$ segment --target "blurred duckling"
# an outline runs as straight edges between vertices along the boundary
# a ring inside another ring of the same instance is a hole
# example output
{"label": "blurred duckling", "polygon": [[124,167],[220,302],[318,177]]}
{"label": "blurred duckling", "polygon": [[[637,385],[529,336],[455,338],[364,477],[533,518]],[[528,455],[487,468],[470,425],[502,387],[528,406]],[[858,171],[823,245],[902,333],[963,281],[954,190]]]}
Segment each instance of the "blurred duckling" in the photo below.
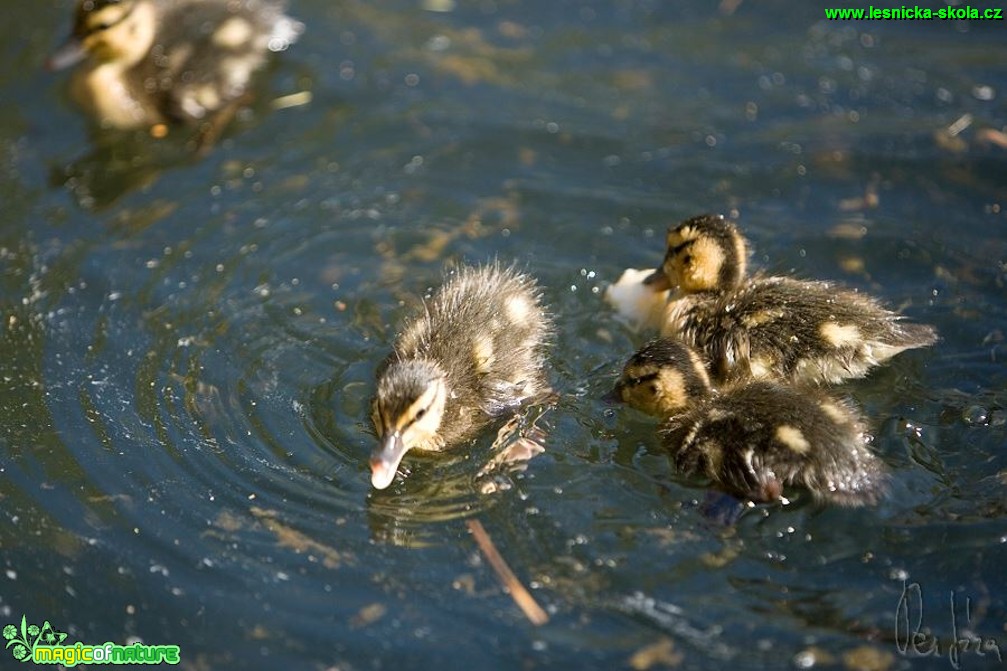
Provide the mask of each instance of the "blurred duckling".
{"label": "blurred duckling", "polygon": [[724,491],[759,503],[784,499],[786,487],[796,486],[807,488],[816,499],[849,506],[875,503],[883,493],[887,478],[883,464],[866,446],[869,439],[858,413],[847,403],[830,397],[817,387],[800,387],[768,381],[749,381],[724,387],[718,392],[711,388],[704,360],[679,339],[663,338],[648,343],[628,361],[613,391],[614,397],[641,411],[665,418],[659,433],[678,470],[685,475],[706,477]]}
{"label": "blurred duckling", "polygon": [[303,25],[285,15],[280,0],[78,0],[71,36],[47,63],[51,69],[62,69],[84,61],[72,77],[71,96],[105,128],[135,129],[174,122],[197,122],[224,111],[232,111],[245,94],[253,74],[265,64],[268,53],[285,50],[302,33]]}
{"label": "blurred duckling", "polygon": [[371,456],[372,485],[383,490],[393,481],[398,465],[409,450],[438,451],[451,448],[471,438],[494,419],[517,409],[523,401],[549,391],[543,370],[545,345],[552,332],[552,321],[541,304],[540,292],[533,279],[513,269],[492,265],[459,268],[402,331],[390,355],[377,370],[377,390],[372,405],[372,420],[380,443]]}
{"label": "blurred duckling", "polygon": [[746,277],[748,243],[736,227],[719,215],[703,215],[686,221],[668,231],[666,254],[661,267],[643,281],[658,293],[672,288],[661,335],[676,335],[703,352],[712,363],[712,372],[719,381],[749,377],[817,383],[834,383],[866,375],[871,368],[906,350],[932,345],[938,337],[931,326],[904,322],[903,316],[884,307],[872,297],[822,281],[806,281],[785,277]]}

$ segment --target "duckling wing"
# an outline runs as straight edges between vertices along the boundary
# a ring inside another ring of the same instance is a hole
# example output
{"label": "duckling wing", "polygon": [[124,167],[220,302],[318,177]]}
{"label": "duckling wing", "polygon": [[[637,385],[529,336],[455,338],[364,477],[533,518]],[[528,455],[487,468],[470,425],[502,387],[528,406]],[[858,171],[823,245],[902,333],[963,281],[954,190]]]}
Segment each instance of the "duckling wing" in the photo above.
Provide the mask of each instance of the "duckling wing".
{"label": "duckling wing", "polygon": [[834,398],[818,389],[787,386],[770,383],[755,383],[744,388],[736,394],[736,403],[764,419],[756,442],[761,448],[753,451],[752,466],[756,473],[772,472],[781,484],[804,486],[817,499],[848,506],[855,506],[876,503],[886,489],[887,475],[883,462],[868,448],[866,428],[863,419],[856,408],[846,400]]}
{"label": "duckling wing", "polygon": [[497,378],[481,380],[484,398],[482,410],[493,417],[505,414],[519,407],[528,399],[542,392],[545,387],[540,373],[536,372],[535,376],[529,376],[529,379],[515,380]]}
{"label": "duckling wing", "polygon": [[694,410],[681,416],[671,418],[662,427],[663,442],[669,449],[672,460],[677,470],[684,475],[695,477],[705,477],[723,489],[747,499],[758,501],[778,500],[782,493],[782,488],[772,471],[758,468],[760,462],[753,463],[754,450],[760,447],[759,434],[763,427],[752,423],[752,417],[742,417],[720,408],[709,407],[698,411]]}

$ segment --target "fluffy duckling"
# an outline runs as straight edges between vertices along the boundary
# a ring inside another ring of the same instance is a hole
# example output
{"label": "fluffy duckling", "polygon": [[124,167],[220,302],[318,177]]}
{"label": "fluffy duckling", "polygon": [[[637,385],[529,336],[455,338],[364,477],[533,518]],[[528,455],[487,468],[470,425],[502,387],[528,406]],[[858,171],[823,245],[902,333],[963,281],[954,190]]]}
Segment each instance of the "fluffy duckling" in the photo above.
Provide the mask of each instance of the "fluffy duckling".
{"label": "fluffy duckling", "polygon": [[404,455],[411,449],[434,451],[444,450],[471,438],[495,418],[514,410],[524,401],[549,389],[544,374],[544,347],[552,331],[552,323],[541,303],[540,293],[533,279],[513,269],[493,264],[480,267],[465,267],[456,271],[400,334],[390,355],[377,370],[377,390],[372,405],[372,421],[380,443],[371,456],[372,485],[380,490],[389,486]]}
{"label": "fluffy duckling", "polygon": [[104,127],[127,129],[148,127],[162,123],[199,121],[229,108],[244,95],[253,74],[264,65],[269,52],[282,51],[296,40],[304,26],[284,14],[281,0],[78,0],[71,37],[49,60],[50,69],[60,69],[85,61],[72,77],[71,94],[76,101]]}
{"label": "fluffy duckling", "polygon": [[711,389],[704,360],[681,340],[666,338],[649,342],[628,361],[614,390],[614,396],[631,406],[666,419],[660,429],[663,445],[668,449],[678,470],[686,475],[706,477],[725,491],[760,503],[784,498],[785,487],[804,486],[818,499],[849,506],[875,503],[884,490],[887,477],[882,463],[866,446],[865,426],[853,408],[815,388],[804,388],[767,381],[751,381],[723,388],[719,393]]}
{"label": "fluffy duckling", "polygon": [[661,267],[643,281],[656,291],[673,290],[665,314],[662,335],[676,335],[709,357],[716,377],[722,381],[749,377],[818,383],[834,383],[866,375],[871,368],[906,350],[930,345],[937,340],[933,327],[903,322],[903,316],[882,306],[876,299],[826,282],[798,280],[786,277],[746,277],[747,242],[735,225],[718,215],[702,215],[669,229],[667,236],[667,251]]}

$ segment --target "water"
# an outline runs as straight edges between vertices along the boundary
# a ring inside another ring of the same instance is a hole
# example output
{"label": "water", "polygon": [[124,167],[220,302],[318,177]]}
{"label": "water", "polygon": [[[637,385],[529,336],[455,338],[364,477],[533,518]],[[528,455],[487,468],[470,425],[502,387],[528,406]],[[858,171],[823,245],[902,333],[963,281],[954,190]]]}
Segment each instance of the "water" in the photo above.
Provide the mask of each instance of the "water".
{"label": "water", "polygon": [[[39,66],[70,24],[64,3],[14,3],[1,30],[0,187],[0,374],[0,622],[51,622],[70,642],[178,643],[185,668],[526,668],[716,667],[947,668],[952,626],[1007,648],[1005,381],[1007,150],[988,140],[1007,125],[1004,24],[823,22],[819,7],[776,2],[717,8],[705,3],[481,1],[434,13],[412,2],[299,1],[291,9],[309,30],[271,69],[257,103],[204,160],[186,154],[184,140],[96,134],[66,101],[65,78]],[[843,389],[863,406],[894,479],[890,498],[874,509],[819,508],[802,496],[788,507],[757,507],[724,525],[702,487],[677,477],[656,446],[654,422],[598,401],[626,356],[641,342],[602,305],[599,292],[625,268],[657,264],[666,224],[705,211],[737,212],[756,249],[754,262],[767,270],[837,280],[873,293],[940,331],[943,340]],[[522,472],[498,475],[499,492],[484,494],[474,476],[490,452],[490,434],[455,460],[410,459],[410,477],[377,494],[369,488],[367,407],[373,371],[415,297],[438,285],[446,260],[517,259],[540,280],[561,328],[551,360],[559,402],[540,419],[549,447]],[[465,527],[476,518],[552,620],[534,628],[504,591]],[[920,614],[910,585],[922,590],[922,624],[940,638],[942,658],[912,659],[896,629],[900,613]],[[307,106],[272,110],[271,99],[307,90],[314,97]],[[960,655],[967,668],[1000,667],[989,649]]]}

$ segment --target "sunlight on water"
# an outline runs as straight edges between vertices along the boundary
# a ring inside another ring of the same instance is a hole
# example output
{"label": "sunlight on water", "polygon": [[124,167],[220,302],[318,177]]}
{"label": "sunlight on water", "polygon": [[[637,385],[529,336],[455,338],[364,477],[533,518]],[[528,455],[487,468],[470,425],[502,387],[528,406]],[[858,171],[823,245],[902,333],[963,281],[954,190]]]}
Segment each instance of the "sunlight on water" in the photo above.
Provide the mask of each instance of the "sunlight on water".
{"label": "sunlight on water", "polygon": [[[8,12],[0,119],[0,464],[0,625],[49,622],[73,641],[180,645],[183,668],[665,668],[947,668],[953,616],[988,655],[961,650],[962,665],[990,663],[993,642],[1007,647],[1004,566],[1007,471],[1004,348],[1007,208],[1002,23],[829,22],[817,6],[633,2],[332,3],[292,0],[290,10],[307,31],[263,73],[256,96],[205,156],[195,156],[185,130],[164,136],[92,129],[69,101],[65,73],[48,74],[41,65],[71,24],[70,7],[20,2]],[[874,448],[893,474],[889,496],[878,507],[822,508],[799,490],[788,505],[749,506],[711,494],[703,481],[680,476],[661,450],[654,420],[603,401],[626,357],[644,342],[603,303],[602,291],[626,269],[658,266],[668,224],[710,210],[736,216],[754,246],[753,268],[841,282],[937,328],[942,340],[838,388],[868,416]],[[518,467],[480,473],[494,454],[495,429],[447,456],[409,456],[389,489],[373,491],[367,460],[375,441],[369,418],[375,371],[408,314],[441,283],[446,262],[513,261],[537,278],[559,326],[549,364],[555,400],[525,414],[546,451]],[[467,529],[475,518],[550,621],[536,628],[522,614]],[[916,648],[895,623],[900,613],[921,623]]]}

